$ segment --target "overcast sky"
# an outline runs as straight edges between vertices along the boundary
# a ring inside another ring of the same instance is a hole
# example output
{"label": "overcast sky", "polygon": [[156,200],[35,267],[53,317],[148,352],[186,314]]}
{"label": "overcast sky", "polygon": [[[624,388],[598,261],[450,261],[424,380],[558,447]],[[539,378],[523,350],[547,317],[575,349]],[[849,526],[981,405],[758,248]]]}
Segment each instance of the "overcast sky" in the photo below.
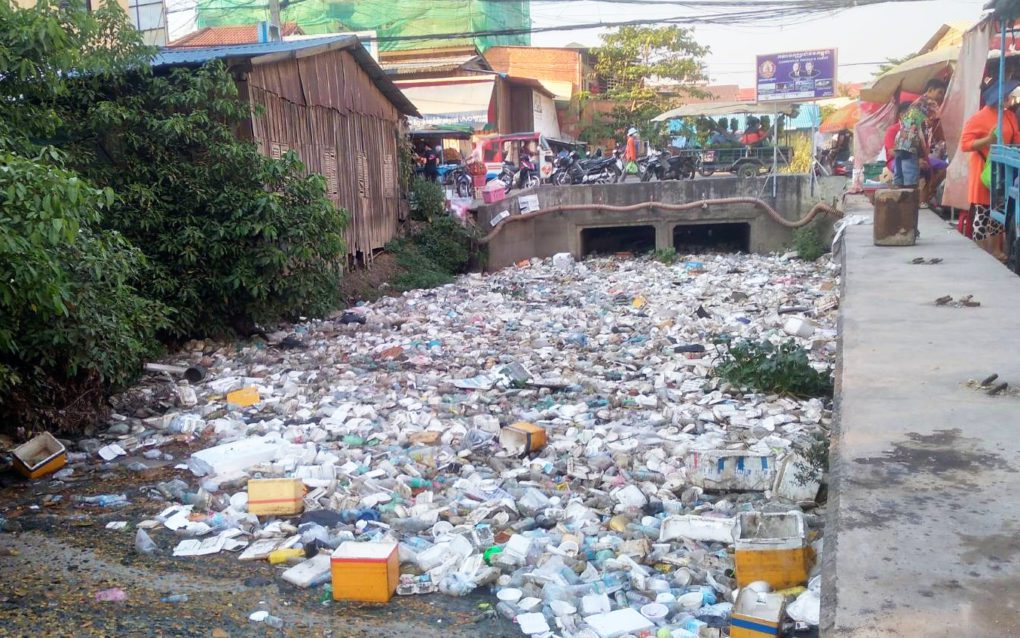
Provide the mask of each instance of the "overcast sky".
{"label": "overcast sky", "polygon": [[[845,10],[835,15],[807,22],[761,27],[744,26],[736,27],[698,26],[695,31],[696,40],[712,49],[707,61],[712,84],[737,84],[747,87],[754,86],[755,55],[787,51],[822,48],[838,48],[840,82],[868,81],[876,67],[875,63],[890,57],[900,57],[919,49],[942,24],[968,20],[976,21],[986,0],[932,0],[924,2],[879,5]],[[675,17],[690,12],[686,8],[625,5],[590,1],[552,3],[533,0],[531,6],[533,26],[540,27],[577,23]],[[532,35],[532,44],[538,46],[560,46],[573,42],[591,45],[599,44],[598,30],[539,33]]]}

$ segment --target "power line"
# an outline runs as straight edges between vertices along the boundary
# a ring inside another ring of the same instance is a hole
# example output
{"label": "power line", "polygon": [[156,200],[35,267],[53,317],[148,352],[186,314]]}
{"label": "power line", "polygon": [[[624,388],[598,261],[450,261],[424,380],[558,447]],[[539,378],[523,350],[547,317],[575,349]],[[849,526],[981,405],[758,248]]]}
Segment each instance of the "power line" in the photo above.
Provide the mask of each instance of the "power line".
{"label": "power line", "polygon": [[[524,35],[540,33],[656,25],[688,26],[725,24],[733,26],[750,24],[763,25],[796,18],[806,21],[823,17],[846,9],[883,4],[927,2],[931,0],[725,0],[696,2],[671,0],[594,0],[600,2],[623,4],[673,6],[702,10],[725,8],[742,10],[709,14],[676,16],[668,18],[642,19],[566,24],[542,27],[524,27],[412,35],[385,35],[364,38],[365,41],[396,42],[429,41]],[[235,0],[227,7],[214,7],[202,10],[222,12],[238,9],[267,9],[269,5],[255,4],[260,0]],[[580,2],[584,0],[531,0],[548,4]],[[520,3],[521,0],[484,0],[491,3]],[[191,10],[182,8],[167,11],[173,13]],[[291,0],[290,5],[296,4],[303,0]]]}

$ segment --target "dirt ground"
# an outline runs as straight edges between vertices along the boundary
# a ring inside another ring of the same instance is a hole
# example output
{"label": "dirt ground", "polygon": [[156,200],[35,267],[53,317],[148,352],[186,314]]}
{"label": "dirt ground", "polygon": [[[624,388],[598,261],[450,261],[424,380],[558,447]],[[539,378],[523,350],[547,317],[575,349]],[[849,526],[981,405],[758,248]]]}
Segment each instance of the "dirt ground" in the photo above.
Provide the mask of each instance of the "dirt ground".
{"label": "dirt ground", "polygon": [[[438,594],[395,598],[387,605],[324,602],[322,589],[298,589],[278,577],[286,566],[275,567],[264,561],[241,562],[230,552],[204,557],[175,558],[170,555],[179,538],[162,526],[150,532],[160,551],[152,557],[134,551],[135,523],[158,514],[167,504],[150,496],[146,487],[177,477],[193,482],[189,472],[168,466],[142,474],[122,468],[96,471],[63,484],[44,479],[30,483],[9,472],[0,474],[0,514],[15,531],[0,532],[0,636],[5,638],[51,636],[100,637],[216,637],[269,636],[346,638],[412,636],[443,636],[449,638],[498,638],[522,635],[513,624],[493,615],[494,597],[482,589],[463,599]],[[128,507],[119,509],[73,504],[72,496],[123,492],[132,501]],[[286,621],[282,630],[251,622],[247,616],[262,608]],[[116,586],[126,591],[127,599],[120,602],[97,602],[96,593]],[[172,594],[188,594],[187,603],[164,603],[159,599]],[[120,531],[104,529],[110,521],[128,521],[128,528]],[[179,459],[186,457],[187,449],[167,449]]]}
{"label": "dirt ground", "polygon": [[345,272],[341,286],[341,297],[345,305],[351,306],[360,301],[373,301],[393,292],[388,283],[401,273],[393,253],[383,252],[376,255],[369,267],[361,267]]}

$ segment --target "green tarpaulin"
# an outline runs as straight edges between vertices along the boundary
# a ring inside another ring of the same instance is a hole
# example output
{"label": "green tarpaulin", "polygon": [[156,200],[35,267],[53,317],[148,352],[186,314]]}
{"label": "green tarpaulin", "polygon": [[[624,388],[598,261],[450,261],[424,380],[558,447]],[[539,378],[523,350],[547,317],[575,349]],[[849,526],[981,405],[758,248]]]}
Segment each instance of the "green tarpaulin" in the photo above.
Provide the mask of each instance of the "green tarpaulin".
{"label": "green tarpaulin", "polygon": [[[380,38],[378,50],[387,51],[447,47],[474,44],[483,51],[489,47],[503,45],[530,45],[530,34],[496,35],[461,38],[434,38],[393,41],[386,41],[387,37],[483,32],[510,29],[528,29],[531,25],[529,0],[491,2],[487,0],[426,0],[422,1],[396,0],[299,0],[289,3],[283,2],[282,21],[297,23],[306,34],[375,30]],[[210,26],[250,24],[269,19],[265,0],[197,0],[197,24],[199,28]]]}

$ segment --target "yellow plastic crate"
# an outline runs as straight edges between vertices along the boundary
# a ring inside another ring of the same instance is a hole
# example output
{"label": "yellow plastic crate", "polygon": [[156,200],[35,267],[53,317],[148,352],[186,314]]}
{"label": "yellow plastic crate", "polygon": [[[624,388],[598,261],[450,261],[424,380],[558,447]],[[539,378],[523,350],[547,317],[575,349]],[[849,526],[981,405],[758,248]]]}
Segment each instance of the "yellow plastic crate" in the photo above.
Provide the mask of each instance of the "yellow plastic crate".
{"label": "yellow plastic crate", "polygon": [[734,532],[736,581],[741,588],[754,581],[765,581],[775,590],[802,585],[807,581],[814,560],[813,552],[806,542],[806,526],[800,512],[771,513],[745,512],[740,514]]}
{"label": "yellow plastic crate", "polygon": [[303,509],[303,500],[305,493],[304,483],[299,479],[250,479],[248,483],[248,512],[257,515],[291,515],[300,513]]}
{"label": "yellow plastic crate", "polygon": [[342,600],[384,603],[389,602],[399,583],[399,570],[398,547],[396,543],[360,542],[348,541],[341,544],[331,555],[331,569],[333,596],[334,600]]}

